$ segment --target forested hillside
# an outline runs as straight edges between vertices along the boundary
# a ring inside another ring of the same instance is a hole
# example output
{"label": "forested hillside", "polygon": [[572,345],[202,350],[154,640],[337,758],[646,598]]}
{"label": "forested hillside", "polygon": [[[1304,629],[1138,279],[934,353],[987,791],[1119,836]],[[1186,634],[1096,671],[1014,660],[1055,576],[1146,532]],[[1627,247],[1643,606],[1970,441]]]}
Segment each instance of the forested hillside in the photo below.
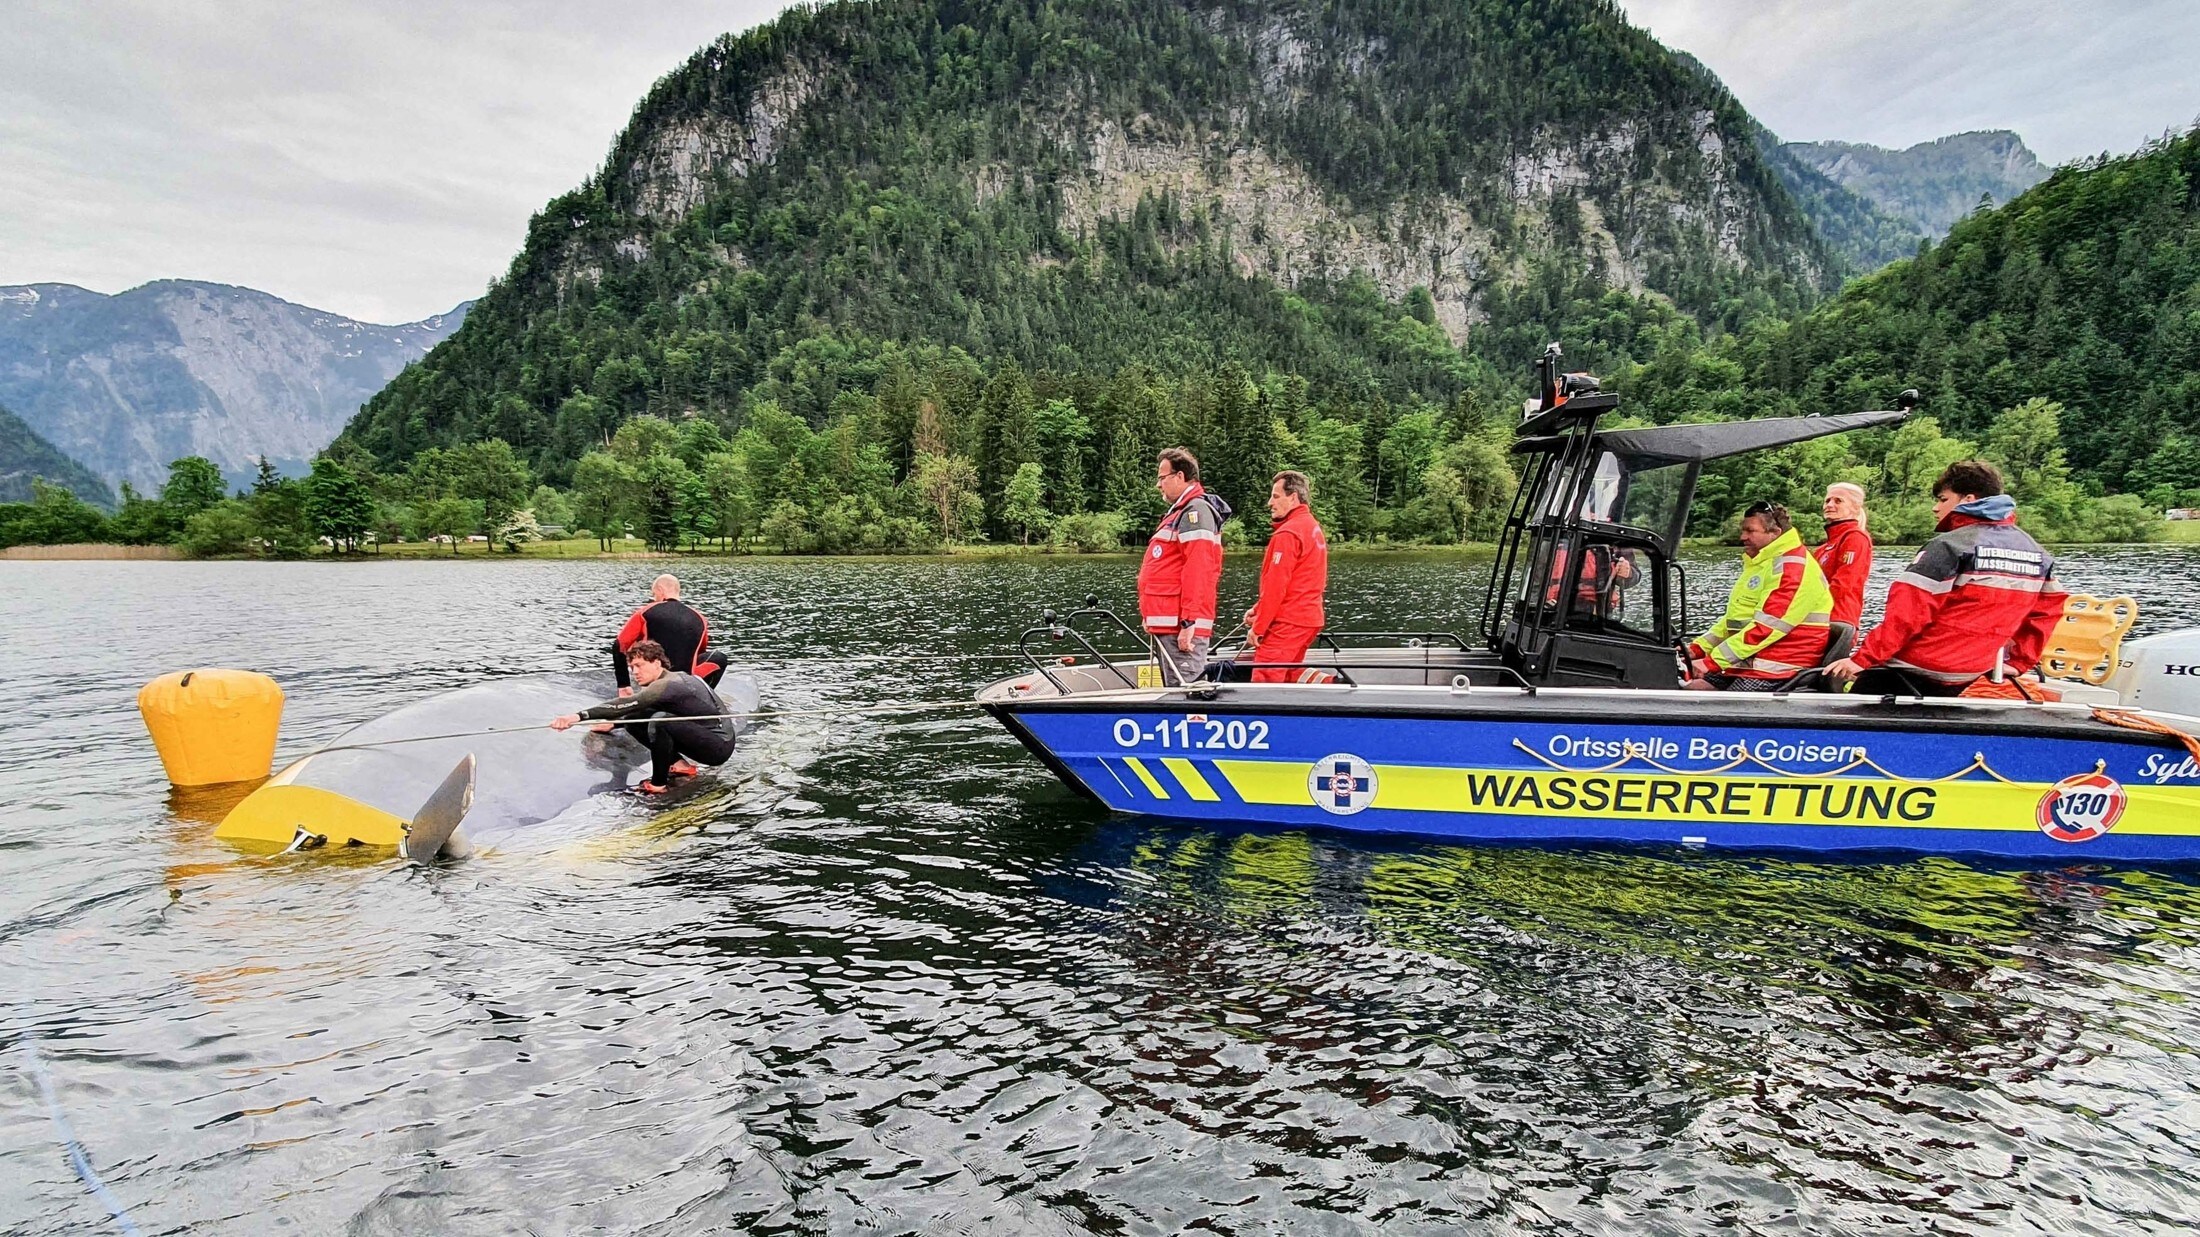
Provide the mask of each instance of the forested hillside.
{"label": "forested hillside", "polygon": [[[1765,322],[1707,345],[1693,323],[1671,314],[1662,322],[1626,323],[1592,305],[1577,305],[1559,330],[1581,350],[1596,355],[1639,412],[1663,420],[1704,415],[1774,415],[1883,406],[1893,391],[1918,386],[1930,415],[1894,434],[1860,439],[1852,456],[1771,456],[1750,472],[1727,474],[1737,495],[1780,496],[1847,471],[1915,506],[1936,465],[1974,448],[2002,461],[2043,526],[2081,535],[2104,509],[2120,527],[2142,499],[2151,508],[2200,503],[2200,128],[2132,155],[2068,167],[2002,208],[1972,213],[1921,255],[1853,283],[1830,302],[1789,322]],[[2134,496],[2120,505],[2086,501],[2103,491]]]}
{"label": "forested hillside", "polygon": [[113,493],[99,477],[54,447],[9,410],[0,407],[0,503],[23,502],[33,497],[33,480],[44,480],[60,486],[84,501],[111,508],[115,501]]}
{"label": "forested hillside", "polygon": [[[1635,314],[1672,306],[1709,335],[1813,303],[1834,265],[1764,159],[1740,106],[1623,20],[1609,0],[1297,0],[1188,6],[1169,0],[975,4],[884,0],[804,9],[707,48],[650,92],[597,177],[543,209],[513,265],[454,336],[378,395],[346,431],[344,448],[385,473],[468,443],[499,439],[538,477],[566,486],[592,453],[676,492],[716,453],[748,532],[784,497],[813,525],[846,498],[875,537],[896,514],[949,537],[965,476],[992,537],[1020,536],[1006,492],[1022,466],[1037,465],[1047,515],[1142,508],[1154,447],[1181,440],[1214,457],[1242,507],[1284,461],[1324,472],[1350,532],[1458,535],[1474,500],[1444,492],[1484,450],[1485,409],[1513,397],[1563,307],[1616,292]],[[649,416],[710,422],[724,449],[690,450],[682,474],[669,447],[606,452],[623,426]],[[834,440],[835,462],[779,473],[803,434]]]}

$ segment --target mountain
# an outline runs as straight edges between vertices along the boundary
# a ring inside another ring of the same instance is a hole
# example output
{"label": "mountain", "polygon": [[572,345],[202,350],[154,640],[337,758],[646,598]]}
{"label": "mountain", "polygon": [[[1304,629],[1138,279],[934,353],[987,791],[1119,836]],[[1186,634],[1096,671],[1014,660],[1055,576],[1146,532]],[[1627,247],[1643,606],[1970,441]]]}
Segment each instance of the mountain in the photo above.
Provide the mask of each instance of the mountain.
{"label": "mountain", "polygon": [[109,481],[129,480],[148,493],[163,481],[169,461],[189,454],[207,457],[235,481],[249,476],[260,453],[295,472],[332,439],[366,399],[459,326],[469,305],[414,323],[390,327],[363,323],[240,287],[169,279],[108,296],[63,283],[0,287],[0,405],[9,406],[38,434]]}
{"label": "mountain", "polygon": [[1871,199],[1834,180],[1767,131],[1762,147],[1768,160],[1792,197],[1817,228],[1827,245],[1851,273],[1865,274],[1913,254],[1928,235],[1921,223],[1892,214]]}
{"label": "mountain", "polygon": [[1918,255],[1854,282],[1811,313],[1706,346],[1712,357],[1661,356],[1643,372],[1641,406],[1664,407],[1673,413],[1714,406],[1736,415],[1773,415],[1882,406],[1892,393],[1913,386],[1924,392],[1924,409],[1946,433],[1990,445],[2012,430],[2003,413],[2038,398],[2061,404],[2058,444],[2034,463],[2040,472],[2068,467],[2081,482],[2130,493],[2200,491],[2200,187],[2200,127],[2125,156],[2067,165],[2005,205],[1968,214]]}
{"label": "mountain", "polygon": [[[1467,389],[1511,382],[1557,306],[1595,303],[1607,293],[1674,306],[1712,330],[1806,307],[1822,294],[1837,265],[1756,146],[1753,121],[1722,87],[1705,82],[1603,0],[1245,0],[1187,5],[1177,0],[883,0],[794,8],[764,27],[711,43],[644,97],[600,173],[535,216],[522,251],[457,333],[368,403],[346,436],[392,465],[428,448],[498,436],[554,480],[634,414],[700,412],[732,424],[760,396],[818,426],[876,388],[894,357],[915,348],[995,369],[1012,360],[1048,393],[1076,395],[1104,429],[1113,414],[1093,392],[1124,367],[1188,374],[1231,364],[1306,378],[1315,394],[1447,403]],[[962,378],[933,384],[942,416],[954,417]]]}
{"label": "mountain", "polygon": [[32,479],[43,479],[63,486],[85,501],[112,510],[116,496],[102,479],[58,450],[7,409],[0,407],[0,502],[24,502],[32,498]]}
{"label": "mountain", "polygon": [[1861,196],[1895,219],[1905,221],[1935,240],[1947,234],[1956,221],[1975,210],[1983,199],[2003,204],[2047,178],[2048,171],[2013,131],[1991,130],[1952,135],[1896,151],[1866,144],[1838,142],[1790,142],[1781,150],[1830,181]]}

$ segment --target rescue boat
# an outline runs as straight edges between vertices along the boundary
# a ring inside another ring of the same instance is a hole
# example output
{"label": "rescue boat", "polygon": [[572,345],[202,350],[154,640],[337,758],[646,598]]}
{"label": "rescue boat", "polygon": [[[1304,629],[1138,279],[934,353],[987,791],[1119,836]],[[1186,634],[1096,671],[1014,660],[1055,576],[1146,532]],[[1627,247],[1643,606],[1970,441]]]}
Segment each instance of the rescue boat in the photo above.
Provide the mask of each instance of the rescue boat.
{"label": "rescue boat", "polygon": [[[1839,851],[1901,850],[2062,861],[2188,861],[2200,852],[2200,628],[2135,641],[2048,700],[1846,695],[1809,670],[1790,691],[1767,695],[1678,691],[1677,644],[1691,634],[1678,549],[1703,465],[1718,458],[1898,423],[1916,403],[1914,391],[1888,411],[1627,429],[1600,428],[1619,401],[1584,375],[1559,374],[1556,344],[1541,361],[1542,393],[1515,434],[1522,480],[1502,535],[1475,642],[1447,633],[1326,635],[1304,664],[1333,681],[1257,684],[1232,678],[1163,688],[1147,659],[1105,656],[1093,640],[1103,631],[1144,638],[1093,598],[1022,633],[1032,670],[984,687],[977,700],[1067,785],[1116,811],[1196,822],[1410,834],[1478,842],[1662,844]],[[1584,564],[1625,558],[1636,578],[1624,591],[1582,587]],[[1846,655],[1857,633],[1838,624],[1822,665]]]}

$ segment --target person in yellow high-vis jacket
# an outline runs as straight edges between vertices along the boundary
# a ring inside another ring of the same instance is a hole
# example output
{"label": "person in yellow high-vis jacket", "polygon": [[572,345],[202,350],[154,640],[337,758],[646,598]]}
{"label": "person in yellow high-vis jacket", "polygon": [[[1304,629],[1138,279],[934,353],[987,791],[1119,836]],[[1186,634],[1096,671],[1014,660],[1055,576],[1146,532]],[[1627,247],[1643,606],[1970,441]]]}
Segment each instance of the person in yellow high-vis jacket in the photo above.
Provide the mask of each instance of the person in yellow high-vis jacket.
{"label": "person in yellow high-vis jacket", "polygon": [[1777,503],[1752,503],[1742,518],[1739,536],[1744,552],[1741,574],[1733,587],[1727,611],[1712,628],[1687,646],[1688,688],[1702,690],[1775,691],[1785,686],[1797,673],[1818,666],[1828,647],[1833,597],[1822,570],[1803,544],[1786,509]]}

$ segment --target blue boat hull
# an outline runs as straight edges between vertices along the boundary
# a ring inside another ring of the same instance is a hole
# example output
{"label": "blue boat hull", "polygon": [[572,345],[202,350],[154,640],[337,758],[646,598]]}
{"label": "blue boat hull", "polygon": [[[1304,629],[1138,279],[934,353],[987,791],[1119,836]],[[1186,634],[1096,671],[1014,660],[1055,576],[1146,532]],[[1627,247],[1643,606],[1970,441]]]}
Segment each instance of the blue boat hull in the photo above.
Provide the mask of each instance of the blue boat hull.
{"label": "blue boat hull", "polygon": [[1449,711],[1416,717],[1407,713],[1258,708],[1251,702],[1149,701],[995,708],[994,712],[1060,775],[1115,810],[1187,820],[1395,833],[1481,841],[1598,841],[1826,851],[1895,849],[2061,861],[2174,861],[2200,858],[2200,766],[2169,740],[2092,723],[2011,724],[1916,729],[1918,709],[1896,720],[1852,708],[1809,724],[1671,724],[1682,708],[1650,704],[1626,711],[1660,721],[1617,721],[1586,706],[1570,717]]}

